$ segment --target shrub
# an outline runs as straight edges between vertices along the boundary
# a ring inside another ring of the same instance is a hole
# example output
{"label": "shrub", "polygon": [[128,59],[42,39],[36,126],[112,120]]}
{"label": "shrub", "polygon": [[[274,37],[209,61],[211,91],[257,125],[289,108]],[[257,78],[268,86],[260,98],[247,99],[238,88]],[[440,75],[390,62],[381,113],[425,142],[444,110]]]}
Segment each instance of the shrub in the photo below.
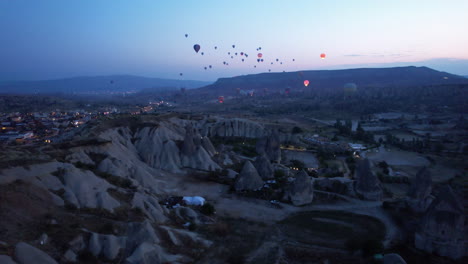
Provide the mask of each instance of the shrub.
{"label": "shrub", "polygon": [[215,209],[213,205],[209,203],[205,203],[200,209],[201,213],[202,213],[206,215],[210,215],[214,214],[215,210]]}
{"label": "shrub", "polygon": [[303,133],[303,129],[299,127],[295,126],[294,128],[293,126],[292,133],[292,134],[296,134]]}

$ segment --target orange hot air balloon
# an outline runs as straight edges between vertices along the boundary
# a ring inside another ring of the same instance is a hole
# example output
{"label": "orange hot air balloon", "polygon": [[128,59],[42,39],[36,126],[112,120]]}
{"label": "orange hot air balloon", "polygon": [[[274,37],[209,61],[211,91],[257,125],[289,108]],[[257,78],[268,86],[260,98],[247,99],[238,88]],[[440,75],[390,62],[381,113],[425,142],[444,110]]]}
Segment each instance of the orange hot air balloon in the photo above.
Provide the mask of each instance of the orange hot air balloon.
{"label": "orange hot air balloon", "polygon": [[258,58],[262,58],[263,54],[261,53],[259,53],[257,54]]}
{"label": "orange hot air balloon", "polygon": [[224,101],[224,96],[219,96],[218,99],[219,103],[223,103]]}
{"label": "orange hot air balloon", "polygon": [[308,87],[307,86],[309,85],[309,81],[307,80],[304,81],[304,86]]}
{"label": "orange hot air balloon", "polygon": [[323,59],[325,59],[326,55],[327,54],[323,53],[321,55],[320,53],[320,58]]}

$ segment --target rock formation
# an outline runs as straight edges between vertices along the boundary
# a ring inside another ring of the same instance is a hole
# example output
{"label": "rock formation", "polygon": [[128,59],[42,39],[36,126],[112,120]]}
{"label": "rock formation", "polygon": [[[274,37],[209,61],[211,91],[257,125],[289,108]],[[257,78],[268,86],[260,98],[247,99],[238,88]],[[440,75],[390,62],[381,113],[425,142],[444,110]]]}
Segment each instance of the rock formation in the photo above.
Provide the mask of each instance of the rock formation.
{"label": "rock formation", "polygon": [[257,153],[260,155],[266,155],[266,157],[272,161],[279,163],[281,160],[281,156],[280,141],[279,136],[277,131],[273,131],[269,136],[261,138],[257,141],[256,148]]}
{"label": "rock formation", "polygon": [[318,190],[336,193],[353,197],[355,196],[354,186],[354,181],[350,179],[342,177],[335,177],[333,178],[318,178],[314,180],[314,186],[316,190]]}
{"label": "rock formation", "polygon": [[426,167],[423,167],[417,174],[413,180],[411,184],[410,188],[408,192],[408,203],[411,208],[417,212],[424,212],[429,206],[433,199],[431,196],[432,188],[432,181],[430,173]]}
{"label": "rock formation", "polygon": [[367,159],[357,161],[357,165],[355,175],[356,181],[355,186],[355,190],[358,195],[362,196],[363,199],[368,200],[381,200],[383,195],[380,182],[376,175],[372,172],[370,166],[370,161]]}
{"label": "rock formation", "polygon": [[208,131],[204,134],[208,136],[231,137],[256,138],[264,137],[264,127],[256,122],[244,119],[236,118],[231,118],[229,119],[218,119],[215,123],[207,124],[205,129]]}
{"label": "rock formation", "polygon": [[274,172],[273,167],[270,162],[268,158],[264,155],[261,155],[257,157],[254,163],[254,165],[258,173],[261,177],[264,180],[269,179],[274,177]]}
{"label": "rock formation", "polygon": [[212,156],[216,154],[216,150],[211,141],[208,137],[203,137],[201,142],[204,149],[207,151],[210,156]]}
{"label": "rock formation", "polygon": [[388,254],[385,254],[383,258],[383,264],[407,264],[405,260],[398,254],[392,253]]}
{"label": "rock formation", "polygon": [[54,259],[44,252],[26,243],[23,242],[19,242],[15,247],[15,258],[19,264],[28,264],[32,263],[39,264],[57,264],[57,263]]}
{"label": "rock formation", "polygon": [[446,185],[441,188],[434,201],[432,202],[424,216],[419,230],[415,235],[415,246],[419,249],[442,256],[449,257],[453,259],[458,259],[468,254],[464,243],[468,242],[464,231],[465,219],[464,208],[450,186]]}
{"label": "rock formation", "polygon": [[234,187],[236,191],[250,190],[256,190],[260,189],[263,185],[264,183],[262,179],[253,165],[250,161],[246,161],[240,173],[236,179],[234,185]]}
{"label": "rock formation", "polygon": [[313,184],[313,180],[306,172],[302,170],[296,175],[295,179],[288,187],[285,193],[284,199],[291,201],[294,206],[300,206],[308,204],[313,201],[314,192]]}

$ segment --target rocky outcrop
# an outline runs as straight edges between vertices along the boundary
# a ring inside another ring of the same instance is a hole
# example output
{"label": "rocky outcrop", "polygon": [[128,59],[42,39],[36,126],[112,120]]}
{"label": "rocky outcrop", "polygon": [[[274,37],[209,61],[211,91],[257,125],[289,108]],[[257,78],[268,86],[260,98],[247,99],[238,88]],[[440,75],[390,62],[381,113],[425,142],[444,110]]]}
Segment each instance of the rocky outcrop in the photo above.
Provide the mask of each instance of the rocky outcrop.
{"label": "rocky outcrop", "polygon": [[113,186],[105,180],[96,176],[92,171],[77,169],[71,165],[62,170],[63,174],[61,178],[63,181],[65,193],[64,192],[64,197],[69,203],[73,204],[79,208],[81,207],[94,208],[102,208],[112,211],[121,204],[106,191]]}
{"label": "rocky outcrop", "polygon": [[389,253],[391,254],[385,254],[383,258],[383,264],[406,264],[406,262],[399,254],[393,253]]}
{"label": "rocky outcrop", "polygon": [[177,218],[185,223],[189,222],[192,223],[199,224],[198,215],[194,210],[189,207],[184,207],[182,206],[175,209],[175,214]]}
{"label": "rocky outcrop", "polygon": [[356,182],[355,185],[355,190],[357,194],[366,200],[381,200],[383,195],[383,194],[380,182],[378,178],[371,170],[370,165],[370,161],[367,159],[357,161],[357,165],[355,175]]}
{"label": "rocky outcrop", "polygon": [[234,118],[226,119],[220,118],[214,123],[206,124],[204,129],[206,130],[206,135],[211,137],[215,136],[224,137],[232,137],[255,138],[259,138],[264,136],[264,127],[257,122],[251,121],[246,119]]}
{"label": "rocky outcrop", "polygon": [[254,163],[254,165],[258,173],[261,177],[263,180],[269,179],[274,177],[274,172],[273,167],[270,162],[268,158],[264,155],[261,155],[257,157]]}
{"label": "rocky outcrop", "polygon": [[163,250],[157,245],[146,242],[144,242],[138,246],[134,251],[131,256],[130,256],[126,259],[124,263],[127,264],[160,264],[164,263],[162,258],[163,252]]}
{"label": "rocky outcrop", "polygon": [[[183,144],[181,150],[181,160],[182,166],[192,168],[209,171],[213,171],[217,169],[220,169],[219,165],[214,162],[211,158],[210,154],[203,148],[200,141],[198,145],[194,143],[195,134],[196,134],[191,126],[186,127],[186,133]],[[200,139],[200,136],[196,136],[196,138]]]}
{"label": "rocky outcrop", "polygon": [[236,179],[234,184],[234,188],[236,191],[251,190],[256,190],[261,189],[264,183],[262,179],[253,165],[250,161],[246,161],[240,173]]}
{"label": "rocky outcrop", "polygon": [[256,146],[256,152],[260,155],[266,155],[267,158],[274,162],[279,163],[281,160],[281,155],[280,142],[279,135],[277,131],[273,131],[271,134],[258,140]]}
{"label": "rocky outcrop", "polygon": [[216,150],[211,141],[208,137],[203,137],[201,143],[203,148],[207,151],[210,156],[212,156],[216,154]]}
{"label": "rocky outcrop", "polygon": [[15,247],[15,258],[19,264],[32,264],[30,263],[39,264],[57,264],[57,263],[54,259],[44,252],[28,244],[23,242],[19,242]]}
{"label": "rocky outcrop", "polygon": [[318,178],[314,180],[314,188],[317,190],[336,193],[338,194],[345,195],[353,197],[355,196],[354,187],[354,181],[350,179],[342,177],[336,177],[332,178]]}
{"label": "rocky outcrop", "polygon": [[302,170],[296,176],[294,180],[287,188],[284,199],[289,201],[296,206],[300,206],[308,204],[312,202],[314,195],[313,180],[306,172]]}
{"label": "rocky outcrop", "polygon": [[91,235],[88,244],[88,250],[95,256],[102,256],[107,259],[111,260],[115,259],[121,250],[125,248],[126,244],[126,240],[125,237],[119,237],[112,235],[107,235],[95,233],[91,233]]}
{"label": "rocky outcrop", "polygon": [[167,218],[164,214],[166,211],[153,196],[138,192],[135,193],[131,202],[132,208],[138,208],[150,219],[154,222],[159,223],[163,222],[167,220]]}
{"label": "rocky outcrop", "polygon": [[410,188],[408,192],[408,204],[414,211],[419,212],[424,212],[429,206],[433,199],[431,195],[432,189],[432,181],[430,173],[426,167],[423,167],[416,175],[411,184]]}
{"label": "rocky outcrop", "polygon": [[442,256],[449,257],[453,259],[458,259],[467,255],[466,244],[468,242],[465,236],[465,218],[464,209],[459,198],[455,194],[450,186],[446,185],[441,188],[435,199],[431,204],[424,216],[419,230],[415,235],[415,246],[419,249]]}

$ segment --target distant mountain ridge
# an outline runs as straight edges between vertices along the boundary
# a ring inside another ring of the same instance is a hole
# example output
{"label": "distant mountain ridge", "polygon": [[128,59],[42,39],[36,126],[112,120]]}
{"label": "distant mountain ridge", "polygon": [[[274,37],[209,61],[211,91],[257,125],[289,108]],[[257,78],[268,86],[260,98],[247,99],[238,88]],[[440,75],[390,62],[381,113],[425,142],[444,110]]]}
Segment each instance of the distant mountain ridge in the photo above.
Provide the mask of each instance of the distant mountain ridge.
{"label": "distant mountain ridge", "polygon": [[74,93],[92,93],[101,94],[115,92],[119,93],[131,91],[140,91],[145,89],[158,90],[162,90],[177,89],[183,87],[190,89],[202,87],[211,84],[212,82],[189,80],[163,79],[159,78],[152,78],[128,75],[112,75],[110,76],[78,77],[50,80],[0,82],[0,93],[14,93],[19,94],[38,93],[42,94],[49,93],[63,93],[67,94]]}
{"label": "distant mountain ridge", "polygon": [[[319,70],[292,72],[274,73],[267,73],[239,76],[231,78],[221,78],[211,85],[197,89],[198,92],[215,93],[222,95],[228,95],[236,93],[236,89],[253,90],[260,92],[266,88],[270,92],[284,91],[288,87],[291,91],[304,89],[322,91],[342,91],[345,84],[350,83],[355,83],[359,89],[369,87],[377,88],[380,87],[389,87],[404,88],[418,86],[454,84],[467,84],[468,80],[464,77],[444,72],[437,71],[426,67],[421,67],[409,66],[407,67],[379,68],[365,68],[338,70]],[[308,80],[310,83],[306,89],[304,86],[304,80]]]}

